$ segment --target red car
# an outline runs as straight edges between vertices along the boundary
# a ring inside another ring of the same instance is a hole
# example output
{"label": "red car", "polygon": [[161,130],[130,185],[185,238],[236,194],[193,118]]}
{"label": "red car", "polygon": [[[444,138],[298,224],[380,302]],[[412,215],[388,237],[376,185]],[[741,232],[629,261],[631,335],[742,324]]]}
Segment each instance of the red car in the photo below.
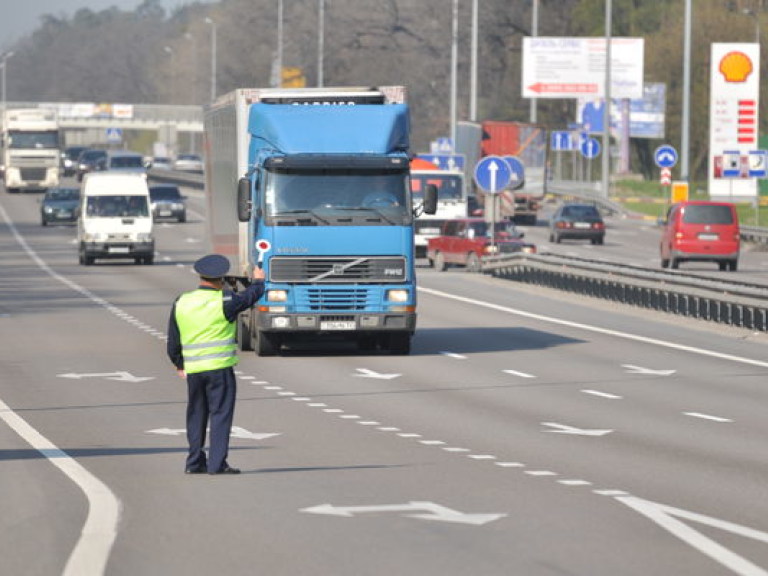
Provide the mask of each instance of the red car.
{"label": "red car", "polygon": [[[524,234],[518,231],[511,221],[496,222],[493,226],[481,218],[461,219],[447,220],[443,225],[440,236],[428,239],[427,254],[430,263],[437,271],[444,271],[448,265],[464,266],[470,271],[479,271],[483,256],[511,253],[536,253],[536,245],[522,241]],[[495,237],[491,237],[492,228],[495,228]]]}
{"label": "red car", "polygon": [[733,204],[723,202],[689,201],[675,204],[670,207],[664,223],[664,229],[660,245],[660,255],[662,267],[678,268],[680,262],[693,261],[710,261],[717,262],[720,270],[736,271],[740,249],[740,232],[737,213]]}

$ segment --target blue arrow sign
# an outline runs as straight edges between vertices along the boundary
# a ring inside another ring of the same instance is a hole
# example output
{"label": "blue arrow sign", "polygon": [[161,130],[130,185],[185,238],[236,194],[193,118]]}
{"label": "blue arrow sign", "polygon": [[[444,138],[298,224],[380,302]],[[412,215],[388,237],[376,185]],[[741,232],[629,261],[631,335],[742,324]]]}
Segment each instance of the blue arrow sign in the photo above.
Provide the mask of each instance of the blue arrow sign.
{"label": "blue arrow sign", "polygon": [[524,165],[520,159],[514,156],[504,156],[503,158],[507,163],[511,169],[511,173],[509,187],[514,190],[522,188],[525,183],[525,176]]}
{"label": "blue arrow sign", "polygon": [[551,133],[551,149],[554,151],[571,150],[574,148],[573,144],[572,133],[568,131],[555,131]]}
{"label": "blue arrow sign", "polygon": [[465,165],[465,156],[460,154],[417,154],[417,157],[429,161],[436,165],[442,170],[463,170]]}
{"label": "blue arrow sign", "polygon": [[506,188],[510,182],[512,175],[512,169],[508,163],[502,158],[498,156],[486,156],[477,163],[474,173],[474,179],[476,183],[483,191],[491,193],[496,193]]}
{"label": "blue arrow sign", "polygon": [[657,166],[661,168],[671,168],[675,166],[678,159],[678,155],[676,150],[673,146],[667,145],[662,145],[657,148],[654,153],[654,160]]}
{"label": "blue arrow sign", "polygon": [[600,153],[600,145],[597,139],[591,137],[584,140],[581,144],[580,149],[583,156],[589,159],[597,157]]}

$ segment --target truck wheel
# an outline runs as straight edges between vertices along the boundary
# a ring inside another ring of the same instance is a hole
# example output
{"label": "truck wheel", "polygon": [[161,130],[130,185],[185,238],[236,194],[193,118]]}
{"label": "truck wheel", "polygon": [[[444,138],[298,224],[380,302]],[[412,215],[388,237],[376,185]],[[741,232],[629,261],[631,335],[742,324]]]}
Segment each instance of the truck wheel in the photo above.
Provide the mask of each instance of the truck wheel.
{"label": "truck wheel", "polygon": [[675,258],[672,258],[670,261],[670,268],[673,269],[678,269],[679,267],[679,260]]}
{"label": "truck wheel", "polygon": [[152,255],[144,257],[144,264],[147,265],[153,265],[154,263],[154,255]]}
{"label": "truck wheel", "polygon": [[661,262],[661,267],[664,268],[668,268],[670,263],[669,259],[663,259],[662,257]]}
{"label": "truck wheel", "polygon": [[729,262],[725,260],[723,260],[718,262],[719,270],[722,271],[726,271],[729,266]]}
{"label": "truck wheel", "polygon": [[738,265],[738,261],[736,260],[731,260],[729,263],[729,270],[733,272],[737,271]]}
{"label": "truck wheel", "polygon": [[435,270],[440,272],[445,271],[446,267],[445,261],[442,253],[438,252],[435,256],[434,263]]}
{"label": "truck wheel", "polygon": [[277,354],[280,344],[277,336],[261,331],[256,331],[255,348],[258,356],[273,356]]}
{"label": "truck wheel", "polygon": [[481,263],[476,253],[472,252],[468,254],[466,266],[468,272],[480,272],[481,268]]}
{"label": "truck wheel", "polygon": [[254,351],[252,335],[247,320],[248,316],[242,315],[237,322],[237,340],[239,344],[239,349],[242,351]]}
{"label": "truck wheel", "polygon": [[411,346],[411,335],[407,332],[397,332],[389,335],[387,345],[389,350],[392,355],[406,355],[410,354]]}

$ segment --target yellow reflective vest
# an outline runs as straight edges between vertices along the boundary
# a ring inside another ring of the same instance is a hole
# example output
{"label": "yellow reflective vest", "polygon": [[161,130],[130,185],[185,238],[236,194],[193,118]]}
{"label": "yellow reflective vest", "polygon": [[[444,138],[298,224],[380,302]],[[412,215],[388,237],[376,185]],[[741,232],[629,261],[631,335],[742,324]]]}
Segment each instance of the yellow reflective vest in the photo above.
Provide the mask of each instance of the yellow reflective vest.
{"label": "yellow reflective vest", "polygon": [[223,291],[217,290],[198,289],[181,295],[175,304],[175,315],[180,334],[185,371],[189,374],[230,367],[237,364],[236,323],[227,321],[223,311]]}

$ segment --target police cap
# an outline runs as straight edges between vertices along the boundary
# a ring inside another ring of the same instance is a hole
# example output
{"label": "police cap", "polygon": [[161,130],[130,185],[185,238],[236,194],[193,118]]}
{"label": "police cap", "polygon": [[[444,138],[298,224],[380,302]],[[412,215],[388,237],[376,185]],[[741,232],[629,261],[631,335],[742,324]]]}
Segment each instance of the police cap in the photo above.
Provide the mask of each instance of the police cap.
{"label": "police cap", "polygon": [[205,278],[221,278],[226,275],[230,268],[230,264],[227,258],[218,254],[211,254],[203,257],[196,261],[194,265],[194,270],[201,276]]}

